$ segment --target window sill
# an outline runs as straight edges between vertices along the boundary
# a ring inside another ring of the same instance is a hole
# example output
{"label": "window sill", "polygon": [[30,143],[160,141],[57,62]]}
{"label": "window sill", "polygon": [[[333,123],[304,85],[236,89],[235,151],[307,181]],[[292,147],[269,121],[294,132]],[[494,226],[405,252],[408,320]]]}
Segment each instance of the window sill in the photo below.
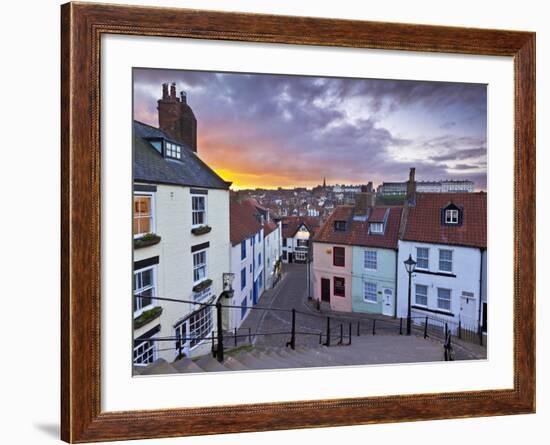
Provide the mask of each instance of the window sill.
{"label": "window sill", "polygon": [[206,289],[212,285],[213,281],[210,279],[206,279],[193,286],[192,290],[197,293],[202,291]]}
{"label": "window sill", "polygon": [[134,239],[134,249],[137,249],[146,247],[154,245],[160,243],[161,239],[161,237],[155,234],[146,234],[142,236]]}
{"label": "window sill", "polygon": [[198,236],[209,233],[212,229],[210,226],[206,225],[202,225],[191,228],[191,232],[192,234]]}
{"label": "window sill", "polygon": [[138,317],[134,318],[134,322],[133,325],[134,329],[138,329],[144,326],[150,322],[160,317],[163,311],[162,307],[158,306],[151,309],[143,311]]}
{"label": "window sill", "polygon": [[364,299],[363,302],[366,303],[373,304],[377,304],[380,302],[376,301],[373,301]]}
{"label": "window sill", "polygon": [[449,311],[447,311],[439,309],[433,309],[426,307],[422,306],[412,305],[410,309],[414,309],[427,312],[453,317],[455,316],[455,314]]}

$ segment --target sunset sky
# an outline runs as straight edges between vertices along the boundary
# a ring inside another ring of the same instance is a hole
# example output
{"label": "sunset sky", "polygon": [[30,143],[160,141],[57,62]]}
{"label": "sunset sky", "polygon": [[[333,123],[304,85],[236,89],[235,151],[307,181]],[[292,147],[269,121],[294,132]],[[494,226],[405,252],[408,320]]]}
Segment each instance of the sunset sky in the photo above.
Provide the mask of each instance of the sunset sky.
{"label": "sunset sky", "polygon": [[157,101],[161,96],[163,82],[176,82],[178,91],[184,90],[197,119],[199,156],[225,179],[233,182],[236,188],[314,186],[322,183],[325,176],[328,184],[358,184],[372,181],[376,187],[384,181],[406,181],[409,167],[416,167],[418,180],[469,179],[475,182],[476,189],[486,190],[487,98],[486,85],[412,81],[336,78],[166,70],[134,69],[134,119],[158,127]]}

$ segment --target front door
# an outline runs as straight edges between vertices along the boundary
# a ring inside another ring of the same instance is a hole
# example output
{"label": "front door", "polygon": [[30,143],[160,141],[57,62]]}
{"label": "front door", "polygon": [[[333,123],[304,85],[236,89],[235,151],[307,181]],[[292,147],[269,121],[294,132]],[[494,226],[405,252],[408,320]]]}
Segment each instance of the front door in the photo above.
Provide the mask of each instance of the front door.
{"label": "front door", "polygon": [[330,279],[322,278],[321,279],[321,301],[326,302],[330,302]]}
{"label": "front door", "polygon": [[382,312],[383,310],[383,315],[392,316],[394,315],[393,289],[389,288],[384,288],[383,291],[383,305]]}

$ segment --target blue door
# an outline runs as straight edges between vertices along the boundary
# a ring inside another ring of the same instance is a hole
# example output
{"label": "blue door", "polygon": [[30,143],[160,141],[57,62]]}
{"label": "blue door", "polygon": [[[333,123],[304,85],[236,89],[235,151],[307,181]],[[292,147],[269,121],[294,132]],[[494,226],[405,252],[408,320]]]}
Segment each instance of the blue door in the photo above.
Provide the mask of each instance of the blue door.
{"label": "blue door", "polygon": [[255,281],[253,287],[253,304],[255,305],[257,304],[258,294],[258,283],[259,282]]}

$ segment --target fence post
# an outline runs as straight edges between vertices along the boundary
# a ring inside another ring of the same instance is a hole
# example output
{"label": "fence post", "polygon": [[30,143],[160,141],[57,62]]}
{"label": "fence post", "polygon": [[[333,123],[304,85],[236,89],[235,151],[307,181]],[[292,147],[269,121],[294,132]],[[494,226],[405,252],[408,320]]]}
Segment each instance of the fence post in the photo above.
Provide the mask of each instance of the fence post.
{"label": "fence post", "polygon": [[328,348],[330,345],[330,317],[327,317],[327,322],[326,333],[327,339],[325,344]]}
{"label": "fence post", "polygon": [[215,345],[214,341],[215,337],[215,331],[212,331],[211,338],[211,350],[213,358],[217,357],[216,356]]}
{"label": "fence post", "polygon": [[375,335],[376,333],[376,319],[373,319],[373,322],[372,335]]}
{"label": "fence post", "polygon": [[340,339],[338,344],[343,344],[343,324],[340,324]]}
{"label": "fence post", "polygon": [[319,345],[323,344],[322,343],[322,332],[320,332],[319,335]]}
{"label": "fence post", "polygon": [[357,335],[359,338],[360,334],[360,321],[358,321],[357,326]]}
{"label": "fence post", "polygon": [[237,344],[237,328],[234,328],[234,345],[236,348]]}
{"label": "fence post", "polygon": [[249,344],[252,344],[251,329],[249,326],[248,331]]}
{"label": "fence post", "polygon": [[292,310],[292,326],[291,335],[290,346],[292,350],[295,350],[295,335],[296,337],[295,328],[295,324],[296,312],[294,308]]}
{"label": "fence post", "polygon": [[481,323],[478,327],[479,334],[480,346],[483,346],[483,330],[481,325]]}
{"label": "fence post", "polygon": [[218,362],[223,362],[224,358],[223,334],[222,319],[222,305],[220,300],[216,301],[217,319],[217,358]]}
{"label": "fence post", "polygon": [[352,324],[350,321],[349,326],[349,330],[348,345],[351,345],[352,339]]}
{"label": "fence post", "polygon": [[461,339],[462,339],[462,330],[461,319],[459,319],[458,328],[458,338]]}
{"label": "fence post", "polygon": [[403,331],[402,326],[403,319],[400,317],[399,333],[399,335],[403,335]]}
{"label": "fence post", "polygon": [[424,338],[425,340],[428,336],[427,334],[428,326],[428,317],[427,315],[425,319],[424,334]]}

